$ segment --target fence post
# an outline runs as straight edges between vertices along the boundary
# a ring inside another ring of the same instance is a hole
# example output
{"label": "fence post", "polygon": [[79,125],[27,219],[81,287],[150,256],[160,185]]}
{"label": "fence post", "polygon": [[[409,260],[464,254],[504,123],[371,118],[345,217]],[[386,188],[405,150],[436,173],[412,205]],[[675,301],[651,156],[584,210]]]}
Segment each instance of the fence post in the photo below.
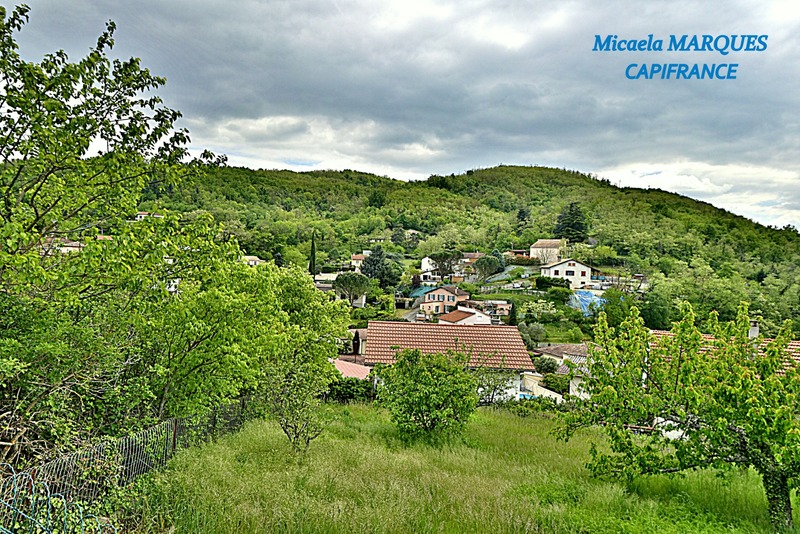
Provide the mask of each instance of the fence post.
{"label": "fence post", "polygon": [[173,421],[172,430],[173,430],[172,435],[172,453],[174,454],[175,451],[177,447],[177,439],[178,423],[178,419],[174,417]]}

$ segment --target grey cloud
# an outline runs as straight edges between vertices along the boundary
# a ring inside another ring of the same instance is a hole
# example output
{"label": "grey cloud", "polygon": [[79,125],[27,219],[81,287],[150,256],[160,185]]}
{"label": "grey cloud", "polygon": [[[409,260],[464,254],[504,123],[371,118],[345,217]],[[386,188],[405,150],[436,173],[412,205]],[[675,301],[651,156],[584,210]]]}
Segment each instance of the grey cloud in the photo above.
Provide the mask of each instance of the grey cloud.
{"label": "grey cloud", "polygon": [[[23,31],[22,43],[34,54],[62,47],[76,54],[87,51],[109,17],[118,22],[117,54],[142,56],[143,64],[169,80],[162,92],[167,103],[183,111],[198,146],[232,147],[256,161],[269,151],[290,149],[296,152],[280,161],[325,161],[325,153],[352,160],[351,168],[393,168],[405,174],[447,173],[501,163],[540,163],[592,171],[643,162],[660,163],[691,161],[716,166],[771,166],[778,172],[798,169],[800,130],[795,111],[800,105],[800,74],[795,59],[800,51],[798,21],[754,0],[730,1],[724,10],[711,3],[610,1],[601,4],[587,0],[560,2],[497,0],[420,4],[416,13],[403,12],[400,3],[337,0],[284,2],[247,0],[231,5],[207,0],[163,2],[152,0],[123,3],[110,0],[32,0],[31,25]],[[671,33],[769,33],[767,52],[721,56],[715,53],[592,53],[594,34],[615,34],[622,38],[666,38]],[[626,80],[623,70],[631,62],[718,62],[739,61],[739,79],[728,81]],[[718,184],[730,184],[732,192],[787,189],[784,181],[714,176],[709,189],[691,192],[714,203]]]}

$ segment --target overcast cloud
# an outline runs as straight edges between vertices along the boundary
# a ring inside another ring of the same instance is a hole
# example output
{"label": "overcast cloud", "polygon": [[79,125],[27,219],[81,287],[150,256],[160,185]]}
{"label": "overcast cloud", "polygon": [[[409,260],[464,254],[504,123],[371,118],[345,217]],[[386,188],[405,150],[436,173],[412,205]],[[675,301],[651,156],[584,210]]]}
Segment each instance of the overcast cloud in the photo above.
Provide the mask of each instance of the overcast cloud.
{"label": "overcast cloud", "polygon": [[[479,0],[462,2],[335,0],[256,1],[164,0],[29,0],[31,20],[19,36],[23,54],[30,59],[63,47],[74,59],[86,53],[110,18],[117,23],[115,55],[141,57],[143,65],[169,81],[160,92],[169,106],[181,110],[195,149],[227,154],[230,163],[254,168],[355,169],[403,179],[415,179],[501,164],[548,165],[597,174],[621,185],[660,188],[692,196],[766,224],[800,226],[800,7],[793,1],[672,2]],[[624,76],[627,64],[668,63],[739,63],[736,80],[629,80]],[[768,35],[766,51],[730,53],[666,51],[670,34]],[[650,34],[665,40],[663,52],[592,52],[596,34],[641,39]]]}

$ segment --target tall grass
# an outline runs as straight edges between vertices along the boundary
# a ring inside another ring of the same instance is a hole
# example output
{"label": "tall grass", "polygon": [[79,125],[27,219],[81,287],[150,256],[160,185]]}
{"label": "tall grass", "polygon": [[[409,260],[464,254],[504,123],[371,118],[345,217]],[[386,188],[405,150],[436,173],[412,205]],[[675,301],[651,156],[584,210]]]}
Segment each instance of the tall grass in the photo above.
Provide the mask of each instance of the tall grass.
{"label": "tall grass", "polygon": [[395,434],[385,414],[370,406],[331,407],[332,423],[303,459],[293,455],[278,427],[270,422],[252,422],[240,433],[178,455],[165,472],[155,475],[142,498],[139,532],[164,531],[218,533],[263,532],[546,532],[550,533],[687,532],[770,532],[765,499],[758,477],[749,472],[736,472],[722,479],[709,472],[690,473],[684,478],[649,477],[631,486],[592,478],[584,467],[591,441],[601,441],[599,434],[588,432],[565,444],[548,435],[554,423],[546,418],[520,418],[506,412],[488,409],[478,412],[463,438],[440,447],[404,443]]}

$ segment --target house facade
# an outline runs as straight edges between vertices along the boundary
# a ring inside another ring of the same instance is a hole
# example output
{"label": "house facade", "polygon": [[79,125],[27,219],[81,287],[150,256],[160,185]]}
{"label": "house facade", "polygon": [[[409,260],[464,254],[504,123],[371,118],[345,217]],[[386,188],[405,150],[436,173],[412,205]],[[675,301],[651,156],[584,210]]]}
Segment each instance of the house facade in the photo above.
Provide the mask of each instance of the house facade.
{"label": "house facade", "polygon": [[371,254],[371,250],[365,250],[360,254],[351,254],[351,265],[356,273],[360,273],[361,268],[365,259]]}
{"label": "house facade", "polygon": [[454,286],[442,286],[425,294],[423,302],[420,305],[420,312],[427,316],[438,315],[446,313],[456,309],[460,303],[466,302],[469,298],[468,293]]}
{"label": "house facade", "polygon": [[561,260],[566,248],[567,241],[564,239],[538,239],[530,248],[530,258],[534,258],[539,260],[544,265],[555,263]]}
{"label": "house facade", "polygon": [[568,257],[567,259],[541,266],[540,271],[541,276],[564,279],[570,282],[570,289],[579,289],[586,285],[591,283],[591,278],[592,272],[591,267]]}

